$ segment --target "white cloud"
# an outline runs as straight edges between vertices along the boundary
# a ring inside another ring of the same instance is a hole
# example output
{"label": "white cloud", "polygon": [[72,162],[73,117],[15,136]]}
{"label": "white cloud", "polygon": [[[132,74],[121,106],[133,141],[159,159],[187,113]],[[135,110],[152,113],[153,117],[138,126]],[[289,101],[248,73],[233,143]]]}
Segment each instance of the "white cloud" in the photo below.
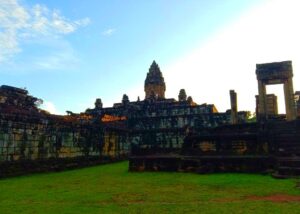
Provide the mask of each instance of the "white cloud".
{"label": "white cloud", "polygon": [[87,18],[84,18],[73,22],[78,26],[86,26],[90,24],[91,22],[91,20],[90,19],[86,17]]}
{"label": "white cloud", "polygon": [[110,29],[106,29],[106,30],[102,32],[102,35],[107,36],[111,36],[114,32],[115,34],[116,29],[114,28],[108,28]]}
{"label": "white cloud", "polygon": [[79,27],[85,26],[89,24],[91,19],[85,18],[78,20],[73,21],[61,15],[59,10],[49,10],[46,6],[37,4],[30,8],[24,6],[17,0],[0,0],[0,63],[5,61],[9,59],[13,56],[21,51],[21,44],[22,40],[31,38],[35,38],[43,36],[56,36],[68,34],[75,32]]}
{"label": "white cloud", "polygon": [[16,54],[20,52],[21,50],[19,47],[16,37],[16,34],[14,30],[6,30],[8,31],[0,32],[0,63],[11,57]]}
{"label": "white cloud", "polygon": [[60,114],[57,110],[54,104],[55,103],[53,103],[49,101],[44,101],[42,105],[41,104],[40,108],[49,112],[52,114],[60,115],[58,114]]}
{"label": "white cloud", "polygon": [[[185,88],[188,94],[193,96],[194,100],[200,103],[206,102],[213,103],[222,111],[230,108],[229,93],[229,89],[235,89],[238,94],[239,106],[239,110],[249,110],[254,111],[255,107],[255,100],[254,95],[257,94],[257,84],[255,70],[255,64],[275,61],[292,60],[294,68],[294,83],[300,83],[300,74],[297,74],[297,68],[300,68],[300,57],[299,53],[300,47],[300,30],[299,26],[300,14],[298,10],[300,7],[300,1],[292,0],[270,0],[249,11],[233,23],[221,30],[212,37],[204,44],[196,45],[194,50],[170,64],[163,70],[167,84],[167,96],[176,98],[180,88]],[[282,103],[280,109],[283,111]],[[293,87],[297,90],[297,85]]]}

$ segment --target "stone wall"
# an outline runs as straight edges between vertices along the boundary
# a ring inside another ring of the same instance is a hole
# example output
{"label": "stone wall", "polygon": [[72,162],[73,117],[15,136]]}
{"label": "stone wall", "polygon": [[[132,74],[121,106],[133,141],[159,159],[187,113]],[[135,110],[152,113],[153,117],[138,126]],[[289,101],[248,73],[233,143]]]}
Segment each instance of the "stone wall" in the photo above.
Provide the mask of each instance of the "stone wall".
{"label": "stone wall", "polygon": [[274,167],[275,163],[273,156],[274,150],[268,141],[263,140],[267,133],[264,132],[260,134],[260,129],[259,124],[255,123],[247,124],[225,125],[212,128],[204,128],[198,131],[193,130],[184,136],[184,142],[181,148],[167,151],[160,149],[144,149],[140,147],[137,150],[130,158],[129,167],[131,171],[190,171],[202,173],[215,172],[260,172],[265,171]]}
{"label": "stone wall", "polygon": [[83,122],[72,122],[64,121],[63,117],[59,118],[49,117],[50,118],[28,116],[22,115],[21,117],[14,114],[9,114],[11,115],[0,113],[0,161],[34,160],[38,159],[61,158],[70,158],[86,156],[110,157],[115,158],[128,155],[129,147],[127,141],[127,132],[121,130],[117,132],[105,126],[105,124],[99,124]]}
{"label": "stone wall", "polygon": [[[204,128],[212,128],[231,123],[230,122],[231,116],[230,112],[222,113],[214,113],[211,105],[194,106],[188,105],[174,105],[170,107],[158,106],[153,105],[148,108],[145,108],[133,115],[129,119],[129,125],[131,132],[131,143],[133,148],[134,146],[136,152],[139,151],[151,148],[162,149],[177,149],[182,147],[185,137],[190,130],[200,130]],[[247,117],[247,112],[238,112],[237,117],[238,120],[244,122]]]}
{"label": "stone wall", "polygon": [[280,177],[300,176],[300,120],[286,121],[275,120],[264,123],[252,123],[220,126],[213,128],[206,128],[188,133],[181,148],[179,149],[144,148],[139,146],[130,158],[129,165],[129,169],[133,171],[190,171],[202,173],[217,172],[273,172],[273,176]]}

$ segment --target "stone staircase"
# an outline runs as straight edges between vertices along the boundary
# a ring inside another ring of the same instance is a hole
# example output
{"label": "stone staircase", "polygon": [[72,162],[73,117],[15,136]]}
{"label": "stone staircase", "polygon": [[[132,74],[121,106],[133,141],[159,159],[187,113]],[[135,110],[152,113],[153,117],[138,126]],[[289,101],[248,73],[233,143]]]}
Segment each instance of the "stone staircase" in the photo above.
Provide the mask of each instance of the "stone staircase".
{"label": "stone staircase", "polygon": [[284,123],[278,122],[273,124],[269,127],[269,135],[272,142],[275,148],[275,154],[277,162],[276,169],[275,177],[293,177],[300,176],[300,120],[295,120],[297,121],[285,122]]}

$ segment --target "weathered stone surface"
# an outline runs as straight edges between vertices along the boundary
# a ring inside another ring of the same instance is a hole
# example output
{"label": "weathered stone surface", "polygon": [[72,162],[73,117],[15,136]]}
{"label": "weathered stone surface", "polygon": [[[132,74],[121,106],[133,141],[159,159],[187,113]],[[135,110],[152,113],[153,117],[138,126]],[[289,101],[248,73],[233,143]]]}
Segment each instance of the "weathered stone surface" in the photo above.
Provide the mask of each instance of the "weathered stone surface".
{"label": "weathered stone surface", "polygon": [[[116,126],[111,129],[111,124],[102,122],[86,114],[77,114],[71,113],[67,116],[62,116],[52,115],[39,109],[36,102],[40,99],[30,96],[26,90],[16,88],[3,85],[0,89],[1,100],[5,100],[0,105],[0,162],[7,161],[18,161],[57,158],[94,157],[102,158],[104,157],[117,158],[120,156],[124,157],[128,155],[129,145],[128,147],[127,132],[120,129]],[[96,109],[102,108],[101,100],[96,100]]]}
{"label": "weathered stone surface", "polygon": [[187,96],[185,90],[186,89],[180,89],[178,97],[178,101],[181,102],[186,101],[187,100]]}
{"label": "weathered stone surface", "polygon": [[[274,94],[267,94],[266,97],[266,113],[268,118],[272,118],[281,117],[279,116],[278,115],[278,109],[277,96]],[[255,99],[256,97],[256,115],[259,115],[259,98],[256,94]]]}
{"label": "weathered stone surface", "polygon": [[259,120],[264,120],[268,119],[267,110],[266,85],[271,84],[284,84],[285,105],[286,107],[286,116],[287,120],[296,120],[296,112],[294,100],[294,96],[293,83],[292,79],[293,75],[292,62],[290,61],[284,61],[282,62],[278,62],[262,64],[256,64],[256,72],[258,83],[259,98],[258,99],[259,107],[258,111],[259,115],[257,115]]}
{"label": "weathered stone surface", "polygon": [[[115,103],[113,107],[103,108],[101,99],[96,100],[94,109],[88,109],[85,113],[76,114],[70,111],[67,116],[52,115],[38,108],[38,99],[30,96],[26,90],[5,86],[0,88],[0,162],[7,162],[58,159],[102,158],[117,159],[127,156],[131,148],[130,169],[137,170],[159,170],[163,169],[170,170],[206,172],[211,171],[248,171],[258,171],[265,170],[268,164],[274,164],[274,160],[268,156],[275,154],[272,135],[266,123],[246,124],[249,112],[238,112],[236,95],[235,91],[230,91],[231,101],[231,109],[223,113],[218,112],[215,106],[204,103],[200,105],[194,103],[191,97],[186,98],[186,94],[182,90],[178,100],[165,98],[165,82],[158,65],[153,61],[145,82],[146,99],[130,102],[128,96],[124,94],[121,103]],[[258,73],[264,73],[271,69],[271,77],[276,69],[282,65],[258,65]],[[285,83],[285,91],[288,96],[286,101],[290,102],[290,95],[292,90],[290,78]],[[265,95],[265,82],[259,80],[260,95]],[[283,135],[290,134],[290,129],[282,130],[277,125],[278,133]],[[260,112],[265,112],[266,100],[263,96],[264,109],[259,104]],[[293,142],[295,135],[288,139]],[[290,68],[284,63],[283,68]],[[261,96],[258,100],[261,104]],[[291,117],[291,111],[287,112]],[[236,125],[228,125],[234,122]],[[298,152],[292,154],[298,156]],[[261,161],[265,161],[259,166]]]}
{"label": "weathered stone surface", "polygon": [[237,95],[235,91],[234,90],[230,90],[230,94],[231,110],[231,122],[232,124],[236,124],[238,123],[237,108]]}
{"label": "weathered stone surface", "polygon": [[260,80],[265,81],[276,80],[280,80],[287,79],[294,76],[293,75],[292,62],[290,61],[285,61],[281,62],[275,62],[271,63],[257,64],[256,67],[256,71],[257,79]]}
{"label": "weathered stone surface", "polygon": [[153,98],[156,99],[163,99],[165,98],[165,94],[166,86],[162,74],[158,65],[154,60],[152,64],[150,67],[149,71],[145,80],[145,84],[144,88],[146,95],[145,94],[145,99]]}
{"label": "weathered stone surface", "polygon": [[99,98],[97,98],[95,102],[95,108],[98,109],[102,109],[103,107],[102,100]]}
{"label": "weathered stone surface", "polygon": [[125,93],[122,98],[122,104],[125,105],[129,103],[130,101],[129,102],[129,98]]}

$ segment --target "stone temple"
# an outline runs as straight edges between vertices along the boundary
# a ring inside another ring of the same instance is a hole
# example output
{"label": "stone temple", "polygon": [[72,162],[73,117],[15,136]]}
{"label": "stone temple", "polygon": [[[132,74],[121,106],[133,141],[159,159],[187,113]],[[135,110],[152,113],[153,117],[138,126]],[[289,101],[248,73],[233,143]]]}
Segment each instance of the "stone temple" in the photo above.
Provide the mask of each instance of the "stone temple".
{"label": "stone temple", "polygon": [[157,63],[154,60],[150,68],[145,81],[145,99],[153,98],[160,99],[165,99],[165,95],[166,87],[164,80],[164,78]]}
{"label": "stone temple", "polygon": [[[300,107],[299,92],[293,92],[292,78],[293,74],[291,61],[262,64],[258,64],[256,70],[259,93],[256,97],[256,121],[249,120],[250,111],[238,111],[237,94],[234,90],[230,90],[228,96],[231,103],[231,108],[225,112],[219,112],[214,104],[198,104],[193,101],[192,97],[187,95],[184,89],[179,90],[178,99],[165,97],[165,92],[167,88],[163,75],[158,64],[153,60],[144,83],[145,99],[133,101],[124,93],[120,103],[115,103],[112,107],[104,108],[100,97],[96,99],[94,108],[78,114],[68,111],[66,116],[54,115],[37,108],[41,100],[30,95],[26,90],[4,85],[0,87],[0,177],[24,173],[28,171],[46,171],[95,164],[105,161],[111,161],[123,159],[129,159],[129,170],[136,171],[192,171],[201,173],[225,171],[250,172],[257,172],[272,170],[276,176],[300,175],[300,123],[299,117]],[[269,84],[284,84],[285,100],[287,111],[287,115],[278,115],[276,96],[266,94],[265,86]]]}

